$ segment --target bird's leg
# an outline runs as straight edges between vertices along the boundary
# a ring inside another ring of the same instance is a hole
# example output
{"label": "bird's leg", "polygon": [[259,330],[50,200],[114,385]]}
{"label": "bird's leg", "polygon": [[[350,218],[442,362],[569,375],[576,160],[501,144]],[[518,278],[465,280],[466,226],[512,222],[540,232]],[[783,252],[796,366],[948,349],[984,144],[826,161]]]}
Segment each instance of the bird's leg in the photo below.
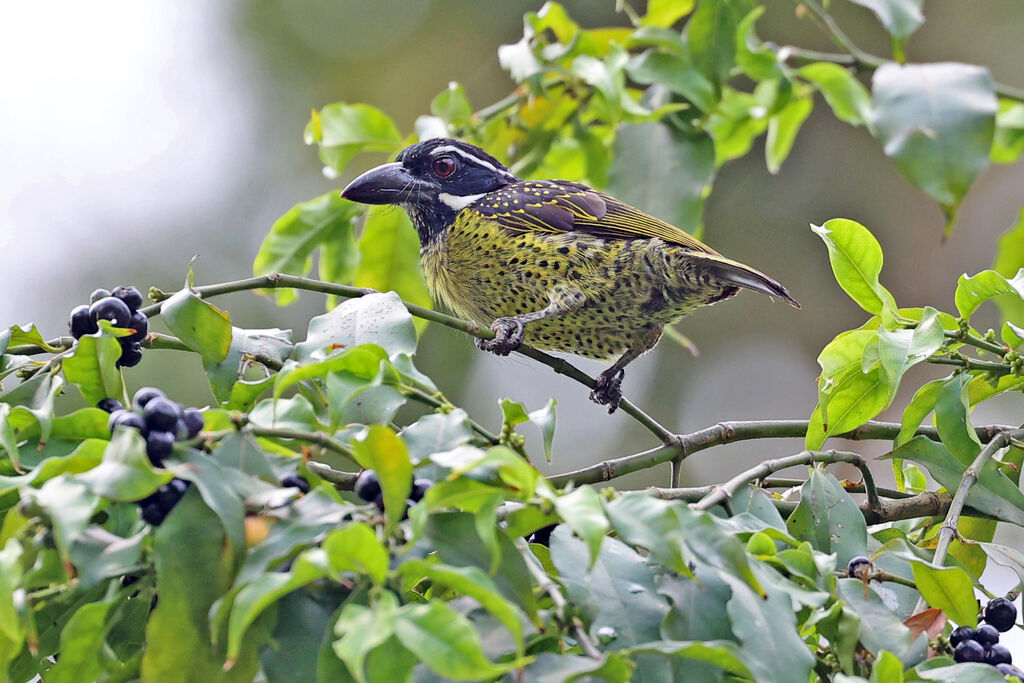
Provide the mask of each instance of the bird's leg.
{"label": "bird's leg", "polygon": [[625,366],[653,347],[660,337],[662,327],[659,326],[653,329],[641,339],[640,343],[629,348],[607,369],[598,375],[596,379],[596,386],[590,394],[591,400],[601,405],[607,405],[609,414],[613,413],[617,409],[622,396],[621,386]]}
{"label": "bird's leg", "polygon": [[551,303],[542,310],[514,316],[498,318],[491,324],[490,328],[495,334],[494,339],[488,340],[478,339],[476,343],[481,350],[489,351],[501,356],[506,356],[522,344],[525,334],[524,326],[528,323],[564,314],[580,308],[586,301],[585,296],[578,289],[551,296]]}

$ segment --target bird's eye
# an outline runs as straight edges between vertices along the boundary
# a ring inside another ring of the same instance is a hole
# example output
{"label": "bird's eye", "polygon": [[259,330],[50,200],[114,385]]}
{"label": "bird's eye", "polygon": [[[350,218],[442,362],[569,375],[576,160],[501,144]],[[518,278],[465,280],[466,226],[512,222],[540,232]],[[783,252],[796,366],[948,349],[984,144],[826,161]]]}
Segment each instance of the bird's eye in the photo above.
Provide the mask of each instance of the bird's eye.
{"label": "bird's eye", "polygon": [[450,156],[441,156],[433,161],[433,170],[436,175],[443,178],[451,175],[456,170],[456,161]]}

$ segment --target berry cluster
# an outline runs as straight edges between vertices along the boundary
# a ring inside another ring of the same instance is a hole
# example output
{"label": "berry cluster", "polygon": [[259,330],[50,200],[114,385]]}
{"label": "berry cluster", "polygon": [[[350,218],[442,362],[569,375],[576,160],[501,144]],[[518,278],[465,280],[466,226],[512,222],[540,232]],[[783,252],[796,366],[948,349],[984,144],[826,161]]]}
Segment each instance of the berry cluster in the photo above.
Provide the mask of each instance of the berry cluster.
{"label": "berry cluster", "polygon": [[1024,681],[1024,672],[1012,665],[1012,657],[1008,649],[999,643],[1000,633],[1005,632],[1012,628],[1017,618],[1017,609],[1011,601],[1000,596],[988,602],[983,613],[984,622],[976,629],[965,626],[958,627],[952,631],[949,642],[953,650],[953,660],[959,663],[966,662],[986,663],[993,665],[1003,674],[1016,676],[1020,681]]}
{"label": "berry cluster", "polygon": [[[373,502],[381,513],[385,510],[382,492],[377,475],[374,470],[365,470],[358,475],[353,490],[358,497],[367,502]],[[433,481],[423,478],[414,480],[410,494],[406,502],[406,510],[422,499],[428,489],[433,485]]]}
{"label": "berry cluster", "polygon": [[118,367],[133,367],[141,361],[142,355],[141,343],[148,332],[148,317],[139,310],[143,302],[142,294],[134,287],[117,286],[112,292],[104,289],[97,289],[90,296],[91,305],[81,305],[74,308],[71,312],[69,327],[71,335],[76,339],[88,334],[93,334],[99,331],[98,320],[109,320],[116,328],[131,329],[135,332],[128,336],[117,338],[122,348],[122,354],[117,363]]}
{"label": "berry cluster", "polygon": [[151,387],[145,387],[138,390],[133,397],[131,409],[126,409],[117,399],[105,398],[97,406],[110,413],[108,425],[112,435],[119,426],[137,429],[146,440],[148,457],[154,466],[161,467],[165,457],[170,454],[176,441],[194,438],[202,429],[204,422],[202,413],[194,408],[185,408],[167,398],[161,390]]}

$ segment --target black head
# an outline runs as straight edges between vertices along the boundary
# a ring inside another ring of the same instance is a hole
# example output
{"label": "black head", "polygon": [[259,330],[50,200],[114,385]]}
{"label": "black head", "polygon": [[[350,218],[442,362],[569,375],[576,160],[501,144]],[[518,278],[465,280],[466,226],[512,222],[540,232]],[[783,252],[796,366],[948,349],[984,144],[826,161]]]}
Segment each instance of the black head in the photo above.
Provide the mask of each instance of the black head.
{"label": "black head", "polygon": [[374,168],[355,179],[343,190],[342,197],[360,203],[401,205],[410,216],[424,245],[450,225],[457,213],[483,195],[519,180],[516,176],[493,157],[478,147],[452,139],[436,138],[415,144],[402,151],[394,162]]}

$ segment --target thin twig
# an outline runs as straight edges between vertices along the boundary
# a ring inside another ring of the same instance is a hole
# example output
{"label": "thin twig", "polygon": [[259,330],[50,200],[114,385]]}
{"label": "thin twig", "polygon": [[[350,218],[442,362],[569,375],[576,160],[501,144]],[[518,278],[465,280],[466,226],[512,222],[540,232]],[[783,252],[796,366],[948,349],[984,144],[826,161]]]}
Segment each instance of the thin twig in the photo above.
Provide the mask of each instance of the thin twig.
{"label": "thin twig", "polygon": [[307,461],[306,466],[309,471],[334,485],[340,490],[350,491],[354,488],[354,484],[358,474],[336,470],[325,464],[317,461]]}
{"label": "thin twig", "polygon": [[[864,458],[860,454],[841,451],[802,451],[801,453],[781,458],[766,460],[756,466],[738,474],[723,484],[714,487],[712,491],[691,507],[698,510],[707,510],[731,500],[737,491],[744,486],[777,471],[802,464],[810,465],[818,463],[829,464],[844,462],[860,467],[864,464]],[[875,510],[881,509],[876,497],[875,506],[868,509]]]}
{"label": "thin twig", "polygon": [[[563,623],[569,620],[568,611],[568,603],[557,586],[540,566],[532,555],[527,543],[520,538],[516,543],[517,548],[523,556],[524,562],[540,589],[544,590],[550,597],[557,611],[558,617]],[[586,633],[578,619],[573,616],[568,624],[570,637],[576,640],[584,654],[594,659],[601,659],[602,655]]]}

